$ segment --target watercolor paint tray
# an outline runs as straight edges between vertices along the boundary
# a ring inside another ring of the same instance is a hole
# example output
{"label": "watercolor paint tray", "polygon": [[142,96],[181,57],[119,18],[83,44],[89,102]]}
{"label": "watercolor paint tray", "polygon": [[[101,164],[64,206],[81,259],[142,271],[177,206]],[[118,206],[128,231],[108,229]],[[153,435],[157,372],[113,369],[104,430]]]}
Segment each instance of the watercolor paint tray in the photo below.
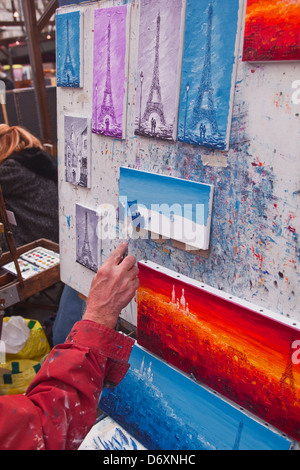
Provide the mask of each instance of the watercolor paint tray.
{"label": "watercolor paint tray", "polygon": [[[59,254],[51,250],[41,247],[37,247],[23,254],[18,258],[18,262],[23,279],[27,279],[49,268],[59,264]],[[17,276],[17,273],[14,261],[2,266],[8,272]]]}

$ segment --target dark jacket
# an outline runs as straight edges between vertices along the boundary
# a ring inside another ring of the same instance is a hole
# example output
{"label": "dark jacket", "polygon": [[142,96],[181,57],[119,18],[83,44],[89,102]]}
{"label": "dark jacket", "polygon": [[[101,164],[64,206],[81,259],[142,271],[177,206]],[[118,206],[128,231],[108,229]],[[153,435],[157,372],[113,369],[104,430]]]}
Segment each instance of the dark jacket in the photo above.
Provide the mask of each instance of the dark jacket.
{"label": "dark jacket", "polygon": [[20,246],[40,238],[45,238],[58,243],[59,237],[58,206],[58,188],[57,165],[55,158],[38,148],[30,148],[9,157],[0,165],[0,182],[7,210],[13,211],[18,226],[12,225],[12,229],[15,240],[16,246]]}

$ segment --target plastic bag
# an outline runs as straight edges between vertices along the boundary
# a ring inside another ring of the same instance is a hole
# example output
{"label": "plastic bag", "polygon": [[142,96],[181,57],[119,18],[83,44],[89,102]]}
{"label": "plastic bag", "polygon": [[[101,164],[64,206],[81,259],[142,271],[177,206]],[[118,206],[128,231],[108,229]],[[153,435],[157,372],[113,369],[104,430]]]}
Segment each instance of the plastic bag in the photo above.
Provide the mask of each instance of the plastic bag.
{"label": "plastic bag", "polygon": [[[34,378],[45,358],[49,353],[51,349],[42,327],[37,320],[24,319],[29,334],[23,346],[21,339],[19,343],[22,347],[15,353],[6,352],[5,357],[5,363],[0,364],[0,395],[20,394],[25,393],[29,385]],[[25,330],[23,330],[23,325],[20,330],[21,321],[19,322],[12,322],[17,324],[17,328],[19,328],[19,335],[24,338]],[[15,317],[5,317],[3,321],[4,330],[5,328],[5,322],[9,322]],[[10,340],[13,334],[10,331]]]}

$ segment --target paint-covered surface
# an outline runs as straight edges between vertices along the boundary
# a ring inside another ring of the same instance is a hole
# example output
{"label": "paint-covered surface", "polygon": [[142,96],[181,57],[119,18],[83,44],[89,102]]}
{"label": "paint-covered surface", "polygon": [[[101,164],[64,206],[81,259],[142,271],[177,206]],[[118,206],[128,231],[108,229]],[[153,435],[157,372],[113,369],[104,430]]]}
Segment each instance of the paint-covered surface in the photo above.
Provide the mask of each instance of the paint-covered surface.
{"label": "paint-covered surface", "polygon": [[300,17],[300,5],[298,1],[288,0],[247,0],[246,20],[245,33],[243,56],[243,60],[248,61],[290,61],[300,60],[300,31],[299,27]]}
{"label": "paint-covered surface", "polygon": [[93,119],[92,128],[95,133],[102,134],[116,138],[123,138],[126,130],[126,112],[127,94],[127,77],[128,67],[127,54],[128,32],[128,7],[124,5],[111,8],[99,9],[95,10],[94,31],[93,96]]}
{"label": "paint-covered surface", "polygon": [[231,123],[233,96],[236,74],[236,48],[239,29],[240,6],[242,3],[237,0],[226,2],[222,0],[214,0],[210,2],[203,0],[187,0],[184,48],[182,71],[178,137],[180,141],[212,148],[224,149],[228,148]]}
{"label": "paint-covered surface", "polygon": [[[136,94],[139,78],[137,74],[140,6],[138,0],[130,1],[132,8],[128,94],[128,108],[127,139],[122,141],[92,134],[92,169],[93,187],[87,190],[65,182],[63,155],[63,115],[78,113],[85,116],[92,116],[93,102],[93,58],[90,52],[93,44],[94,9],[99,7],[98,3],[63,8],[64,11],[79,10],[84,13],[84,90],[58,88],[58,127],[60,206],[60,247],[62,280],[84,294],[88,294],[93,272],[75,262],[76,244],[75,202],[94,208],[100,203],[109,203],[118,208],[120,167],[125,166],[214,185],[214,197],[209,256],[205,258],[179,249],[167,243],[158,244],[153,240],[130,240],[128,252],[136,255],[138,260],[149,259],[161,265],[283,315],[300,320],[300,248],[299,243],[300,215],[300,108],[293,83],[299,79],[299,66],[291,63],[254,65],[241,61],[243,33],[239,43],[239,59],[234,93],[233,112],[229,150],[225,152],[190,145],[179,142],[169,142],[134,135]],[[106,240],[99,243],[99,264],[105,260],[119,240]],[[132,323],[136,323],[136,303],[132,302],[121,315]],[[101,6],[113,6],[113,1],[102,1]]]}
{"label": "paint-covered surface", "polygon": [[294,438],[300,441],[300,368],[299,364],[300,346],[300,324],[296,327],[296,322],[282,323],[279,316],[264,313],[263,309],[254,308],[229,295],[218,295],[201,283],[179,275],[156,264],[149,262],[139,263],[140,275],[140,286],[138,292],[138,308],[137,339],[139,344],[148,350],[212,388]]}
{"label": "paint-covered surface", "polygon": [[107,413],[145,446],[149,450],[260,450],[289,449],[290,444],[289,440],[246,415],[239,410],[169,366],[135,345],[132,351],[129,361],[131,365],[129,370],[122,382],[113,389],[106,389],[101,393],[100,408]]}

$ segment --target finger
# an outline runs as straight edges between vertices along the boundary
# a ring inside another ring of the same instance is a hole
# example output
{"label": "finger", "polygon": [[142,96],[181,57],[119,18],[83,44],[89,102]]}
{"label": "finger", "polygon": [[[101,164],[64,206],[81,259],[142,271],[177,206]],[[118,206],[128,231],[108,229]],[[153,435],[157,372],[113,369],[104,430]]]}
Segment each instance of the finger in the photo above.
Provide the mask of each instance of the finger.
{"label": "finger", "polygon": [[129,270],[127,275],[129,280],[133,280],[138,277],[139,271],[138,267],[136,266],[134,266]]}
{"label": "finger", "polygon": [[105,262],[105,263],[117,265],[121,262],[122,258],[125,254],[128,249],[128,243],[126,242],[122,242],[115,248],[111,254],[107,259]]}
{"label": "finger", "polygon": [[123,271],[128,271],[133,268],[136,264],[136,259],[133,255],[129,255],[123,259],[120,264],[120,268],[121,267]]}

